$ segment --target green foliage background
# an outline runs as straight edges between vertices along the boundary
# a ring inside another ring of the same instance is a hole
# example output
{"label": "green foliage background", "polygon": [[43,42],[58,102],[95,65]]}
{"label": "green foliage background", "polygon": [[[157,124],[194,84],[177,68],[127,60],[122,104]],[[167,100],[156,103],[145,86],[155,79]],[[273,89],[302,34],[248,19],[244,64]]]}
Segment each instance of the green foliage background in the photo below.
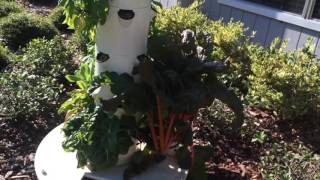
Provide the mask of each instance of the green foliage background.
{"label": "green foliage background", "polygon": [[251,52],[250,57],[252,60],[252,73],[249,78],[250,88],[247,98],[251,105],[268,109],[277,112],[278,115],[285,119],[296,119],[308,113],[320,113],[320,60],[314,56],[315,48],[311,40],[302,48],[296,51],[285,52],[286,43],[280,44],[279,39],[276,39],[268,50],[260,47],[256,48]]}
{"label": "green foliage background", "polygon": [[5,45],[6,45],[13,50],[17,50],[22,47],[26,47],[24,46],[33,39],[38,38],[43,38],[50,39],[57,35],[58,33],[57,29],[50,23],[43,18],[36,15],[26,14],[15,14],[8,17],[0,22],[0,36]]}
{"label": "green foliage background", "polygon": [[64,81],[64,74],[69,74],[75,69],[71,62],[72,58],[71,51],[67,49],[63,41],[57,37],[51,40],[39,39],[34,40],[23,50],[24,54],[15,58],[12,63],[12,67],[1,73],[0,74],[0,114],[9,116],[12,119],[28,119],[38,117],[47,117],[48,119],[57,117],[56,109],[60,106],[61,102],[65,100],[64,97],[63,92],[68,85]]}

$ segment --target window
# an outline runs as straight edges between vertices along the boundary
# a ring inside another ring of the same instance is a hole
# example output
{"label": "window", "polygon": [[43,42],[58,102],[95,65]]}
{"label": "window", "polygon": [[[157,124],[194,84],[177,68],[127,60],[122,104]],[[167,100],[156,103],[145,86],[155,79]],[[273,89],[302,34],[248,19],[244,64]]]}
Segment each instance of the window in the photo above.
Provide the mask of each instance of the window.
{"label": "window", "polygon": [[275,8],[286,11],[299,14],[302,14],[306,0],[247,0],[249,1],[261,4]]}
{"label": "window", "polygon": [[314,8],[313,16],[311,17],[315,18],[320,19],[320,0],[317,0],[316,3],[315,7]]}
{"label": "window", "polygon": [[320,28],[320,0],[217,0],[218,3],[225,6],[243,10],[243,11],[259,15],[294,25],[318,32],[319,32]]}
{"label": "window", "polygon": [[293,13],[298,14],[307,19],[315,18],[320,19],[320,0],[245,0],[252,2],[268,6],[274,8]]}

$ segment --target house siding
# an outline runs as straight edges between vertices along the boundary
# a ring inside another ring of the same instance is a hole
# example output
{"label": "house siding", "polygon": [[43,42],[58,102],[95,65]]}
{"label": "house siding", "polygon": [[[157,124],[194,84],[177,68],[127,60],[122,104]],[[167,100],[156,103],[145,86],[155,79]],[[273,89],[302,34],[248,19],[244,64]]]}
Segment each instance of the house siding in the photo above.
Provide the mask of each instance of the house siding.
{"label": "house siding", "polygon": [[[228,23],[231,19],[234,21],[241,21],[248,30],[245,34],[250,35],[254,31],[256,32],[256,36],[252,41],[266,47],[270,45],[274,38],[279,38],[282,40],[288,40],[287,50],[293,50],[302,47],[306,43],[308,38],[311,37],[316,46],[316,50],[315,51],[316,55],[320,56],[320,29],[317,31],[310,30],[299,26],[279,21],[275,19],[270,18],[225,5],[218,3],[218,0],[206,0],[204,4],[203,12],[211,19],[216,20],[222,19],[223,22]],[[165,7],[170,7],[176,4],[179,0],[161,0],[161,1]],[[192,0],[180,0],[181,4],[184,6],[186,6],[192,2]],[[169,1],[174,2],[169,4]]]}

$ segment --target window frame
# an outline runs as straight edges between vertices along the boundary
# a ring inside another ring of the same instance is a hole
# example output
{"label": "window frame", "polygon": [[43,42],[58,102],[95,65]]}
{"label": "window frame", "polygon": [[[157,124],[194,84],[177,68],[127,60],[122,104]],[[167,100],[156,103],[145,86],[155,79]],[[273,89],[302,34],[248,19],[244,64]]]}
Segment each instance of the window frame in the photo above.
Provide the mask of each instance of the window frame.
{"label": "window frame", "polygon": [[219,4],[227,6],[238,9],[255,14],[260,15],[283,22],[296,25],[302,27],[313,30],[319,32],[320,32],[320,19],[318,19],[312,18],[314,8],[316,0],[307,0],[303,9],[303,13],[301,15],[278,9],[270,7],[260,4],[243,0],[218,0]]}
{"label": "window frame", "polygon": [[305,19],[311,19],[314,11],[314,8],[316,4],[316,0],[306,0],[305,5],[303,10],[302,15]]}

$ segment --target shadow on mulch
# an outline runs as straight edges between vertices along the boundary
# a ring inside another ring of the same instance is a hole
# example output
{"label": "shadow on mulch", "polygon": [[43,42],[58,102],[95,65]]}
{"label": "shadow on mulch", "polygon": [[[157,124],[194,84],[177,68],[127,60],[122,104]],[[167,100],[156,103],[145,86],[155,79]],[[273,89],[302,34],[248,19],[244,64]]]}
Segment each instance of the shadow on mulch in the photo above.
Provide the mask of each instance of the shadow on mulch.
{"label": "shadow on mulch", "polygon": [[200,112],[199,118],[195,121],[193,125],[195,135],[194,136],[197,144],[204,144],[212,146],[214,153],[211,158],[211,161],[208,162],[209,179],[212,180],[217,179],[226,180],[230,179],[234,180],[257,179],[261,179],[261,177],[258,166],[260,152],[261,146],[258,145],[251,142],[252,139],[250,135],[243,136],[239,134],[235,134],[230,128],[228,124],[226,119],[232,119],[232,114],[230,111],[222,113],[230,114],[230,116],[220,116],[213,111],[209,109],[205,109]]}
{"label": "shadow on mulch", "polygon": [[303,117],[296,120],[288,121],[283,120],[276,123],[280,132],[283,134],[285,141],[290,142],[292,142],[296,140],[296,139],[300,140],[303,144],[309,148],[314,152],[319,154],[320,152],[320,115],[316,115],[313,113],[309,115]]}
{"label": "shadow on mulch", "polygon": [[21,120],[7,119],[5,120],[0,118],[0,177],[9,176],[13,176],[18,177],[22,175],[26,177],[25,179],[37,179],[35,174],[34,167],[34,160],[35,154],[37,147],[43,138],[47,133],[51,129],[59,123],[57,119],[53,119],[50,121],[40,118],[33,120],[19,119]]}
{"label": "shadow on mulch", "polygon": [[39,6],[46,6],[50,7],[57,6],[58,4],[58,0],[21,0],[22,2],[27,3],[28,3]]}
{"label": "shadow on mulch", "polygon": [[248,179],[250,178],[244,177],[239,173],[234,172],[229,170],[223,169],[216,169],[214,174],[209,174],[208,176],[208,180],[250,180]]}
{"label": "shadow on mulch", "polygon": [[[306,116],[298,120],[292,121],[284,120],[280,120],[271,113],[266,111],[247,107],[245,111],[246,119],[241,135],[233,133],[229,126],[228,120],[233,119],[233,113],[226,107],[218,103],[214,103],[211,108],[200,110],[199,117],[194,123],[194,130],[196,143],[206,145],[210,145],[214,150],[211,160],[208,164],[208,170],[210,173],[209,180],[219,179],[224,180],[233,179],[237,180],[248,179],[262,179],[259,165],[261,156],[265,155],[267,149],[271,147],[274,143],[284,142],[287,147],[294,147],[302,144],[310,148],[315,153],[320,153],[320,117],[315,115],[311,116]],[[252,140],[258,132],[265,132],[268,138],[264,140],[264,143],[253,143]]]}

